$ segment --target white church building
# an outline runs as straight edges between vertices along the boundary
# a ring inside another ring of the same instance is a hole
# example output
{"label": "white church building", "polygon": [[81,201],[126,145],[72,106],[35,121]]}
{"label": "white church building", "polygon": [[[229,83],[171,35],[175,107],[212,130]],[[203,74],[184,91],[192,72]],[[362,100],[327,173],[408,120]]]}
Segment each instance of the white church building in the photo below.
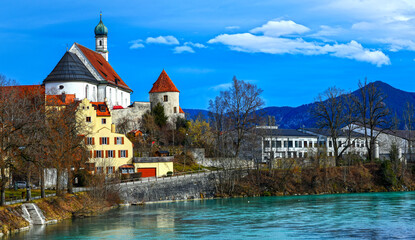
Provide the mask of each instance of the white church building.
{"label": "white church building", "polygon": [[[130,95],[133,91],[116,72],[108,62],[108,56],[107,39],[108,31],[107,27],[103,24],[101,15],[100,20],[94,31],[95,35],[95,51],[94,51],[75,42],[71,47],[64,55],[49,75],[44,79],[43,83],[45,87],[46,94],[60,95],[61,94],[75,94],[76,99],[81,100],[86,98],[93,102],[102,102],[106,101],[109,107],[114,110],[114,123],[121,117],[127,116],[131,119],[140,118],[145,111],[150,110],[159,102],[165,107],[165,113],[169,118],[179,116],[184,118],[184,113],[180,107],[179,102],[179,91],[164,70],[162,72],[149,93],[150,102],[137,102],[131,103]],[[134,111],[134,109],[139,105],[140,111]]]}

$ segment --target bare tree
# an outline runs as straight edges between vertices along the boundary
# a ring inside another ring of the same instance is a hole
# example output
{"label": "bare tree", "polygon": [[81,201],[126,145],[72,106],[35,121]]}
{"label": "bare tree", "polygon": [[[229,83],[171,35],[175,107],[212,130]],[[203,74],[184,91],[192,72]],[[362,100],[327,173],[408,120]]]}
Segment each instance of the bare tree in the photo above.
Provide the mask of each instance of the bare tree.
{"label": "bare tree", "polygon": [[414,122],[415,114],[414,107],[412,103],[407,102],[406,104],[406,108],[404,112],[404,116],[403,116],[405,123],[405,129],[407,132],[406,139],[407,137],[407,152],[409,159],[410,162],[412,162],[412,152],[413,142],[414,140],[412,135]]}
{"label": "bare tree", "polygon": [[384,102],[387,96],[376,87],[374,83],[368,84],[366,78],[363,83],[359,81],[360,94],[355,99],[359,115],[358,116],[358,124],[363,127],[364,135],[365,139],[365,143],[369,160],[372,161],[375,159],[375,154],[376,142],[379,135],[383,132],[389,128],[387,118],[390,113],[388,108]]}
{"label": "bare tree", "polygon": [[[216,110],[214,114],[217,119],[216,125],[220,124],[215,128],[220,127],[222,131],[218,134],[223,134],[223,127],[225,122],[229,120],[229,133],[233,135],[234,142],[233,151],[233,156],[235,157],[239,156],[241,144],[245,138],[249,129],[253,128],[258,121],[256,113],[264,104],[264,102],[261,97],[262,90],[255,85],[238,79],[234,76],[232,86],[226,91],[221,92],[219,98],[215,98],[215,102],[210,102],[214,105],[210,108]],[[220,107],[224,110],[219,110]]]}
{"label": "bare tree", "polygon": [[352,126],[355,120],[355,109],[350,93],[346,93],[342,90],[335,87],[331,87],[317,97],[316,101],[316,105],[311,111],[312,116],[316,119],[316,125],[321,129],[326,129],[328,130],[332,141],[336,166],[339,166],[342,156],[352,144],[351,133],[352,133],[351,128],[348,132],[347,137],[347,141],[343,143],[338,141],[340,135],[345,135],[341,128]]}
{"label": "bare tree", "polygon": [[[61,177],[66,170],[68,179],[67,189],[70,194],[72,191],[72,173],[71,169],[76,165],[83,163],[87,156],[87,150],[85,143],[85,136],[88,135],[87,129],[84,122],[81,114],[77,114],[78,110],[76,101],[59,108],[57,107],[50,107],[47,113],[47,128],[48,126],[47,138],[49,142],[48,155],[52,160],[52,166],[57,170],[56,183],[56,194],[61,196],[63,187],[61,183]],[[52,102],[48,102],[48,105],[55,106]]]}

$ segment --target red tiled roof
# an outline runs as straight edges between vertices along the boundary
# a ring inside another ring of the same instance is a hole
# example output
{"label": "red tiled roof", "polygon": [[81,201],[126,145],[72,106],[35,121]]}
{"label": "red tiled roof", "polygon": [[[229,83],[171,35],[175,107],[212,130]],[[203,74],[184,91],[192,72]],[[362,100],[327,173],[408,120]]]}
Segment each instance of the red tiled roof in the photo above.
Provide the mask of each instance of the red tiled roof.
{"label": "red tiled roof", "polygon": [[94,108],[97,114],[97,116],[111,116],[109,109],[105,102],[90,102],[91,104]]}
{"label": "red tiled roof", "polygon": [[7,91],[15,91],[21,95],[34,94],[40,93],[41,94],[45,94],[45,89],[43,85],[19,85],[15,86],[8,86],[0,87],[0,91],[7,93]]}
{"label": "red tiled roof", "polygon": [[122,165],[118,168],[134,168],[134,165],[130,164],[125,164],[123,165]]}
{"label": "red tiled roof", "polygon": [[[46,104],[49,106],[62,106],[71,104],[75,102],[75,94],[65,94],[65,96],[64,98],[62,94],[60,95],[46,95]],[[65,101],[62,100],[65,98]]]}
{"label": "red tiled roof", "polygon": [[149,93],[162,92],[179,92],[179,91],[174,84],[167,74],[164,69],[163,70],[155,83],[154,83],[152,88]]}
{"label": "red tiled roof", "polygon": [[184,113],[184,112],[180,106],[179,107],[179,113]]}
{"label": "red tiled roof", "polygon": [[122,106],[118,105],[117,105],[112,108],[114,109],[124,109]]}
{"label": "red tiled roof", "polygon": [[[125,83],[115,71],[110,64],[106,61],[102,55],[83,46],[77,43],[76,44],[85,56],[93,66],[106,81],[110,83],[121,87],[128,90],[132,91]],[[117,78],[117,82],[116,84],[116,80]]]}

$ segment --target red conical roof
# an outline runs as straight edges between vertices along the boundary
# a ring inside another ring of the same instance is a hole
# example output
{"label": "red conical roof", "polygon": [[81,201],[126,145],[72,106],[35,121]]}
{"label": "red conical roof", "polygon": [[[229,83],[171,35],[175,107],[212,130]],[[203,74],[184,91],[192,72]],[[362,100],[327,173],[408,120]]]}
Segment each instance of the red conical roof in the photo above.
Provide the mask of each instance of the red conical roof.
{"label": "red conical roof", "polygon": [[164,69],[163,70],[155,83],[154,83],[152,88],[149,93],[162,92],[180,92],[176,87],[170,78],[167,74]]}

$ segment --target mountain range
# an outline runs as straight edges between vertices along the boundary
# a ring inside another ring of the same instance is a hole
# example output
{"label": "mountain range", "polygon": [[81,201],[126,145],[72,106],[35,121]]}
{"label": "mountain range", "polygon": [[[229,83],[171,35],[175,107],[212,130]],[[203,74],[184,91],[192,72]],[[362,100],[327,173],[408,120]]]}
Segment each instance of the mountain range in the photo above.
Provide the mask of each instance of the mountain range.
{"label": "mountain range", "polygon": [[[281,128],[296,129],[302,127],[315,127],[315,120],[310,116],[310,111],[317,103],[311,103],[293,107],[284,106],[282,107],[266,107],[260,110],[265,115],[274,116],[277,124]],[[415,92],[407,92],[393,87],[388,84],[381,81],[377,81],[369,84],[376,84],[374,85],[388,97],[384,101],[392,115],[396,115],[400,121],[399,128],[404,129],[405,126],[403,117],[406,107],[406,102],[408,102],[415,106]],[[208,116],[208,110],[192,109],[184,109],[189,119],[195,119],[199,116],[203,116],[206,120]],[[351,93],[355,95],[360,95],[360,88]]]}

